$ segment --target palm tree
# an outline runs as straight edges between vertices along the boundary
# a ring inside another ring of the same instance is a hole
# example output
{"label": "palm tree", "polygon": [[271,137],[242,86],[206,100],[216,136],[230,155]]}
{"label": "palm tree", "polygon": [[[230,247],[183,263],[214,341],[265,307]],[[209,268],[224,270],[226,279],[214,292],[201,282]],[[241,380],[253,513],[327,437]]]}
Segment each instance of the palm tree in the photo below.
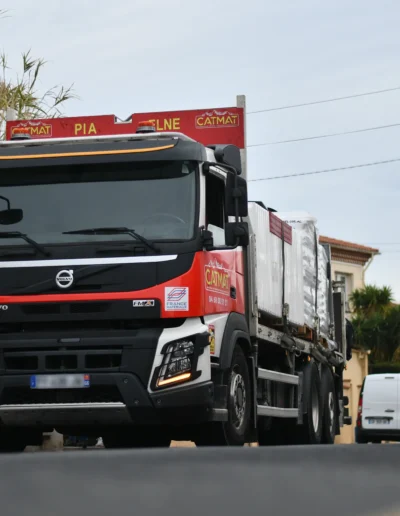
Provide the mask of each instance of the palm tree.
{"label": "palm tree", "polygon": [[355,340],[356,344],[362,348],[371,350],[371,357],[373,361],[390,362],[397,356],[400,343],[400,307],[393,304],[393,297],[391,287],[385,287],[367,286],[363,289],[359,289],[354,291],[350,299],[355,315],[352,322],[354,328]]}
{"label": "palm tree", "polygon": [[375,313],[379,313],[383,314],[389,310],[393,301],[393,294],[391,288],[385,286],[381,288],[372,285],[368,285],[364,288],[355,290],[350,297],[350,301],[354,312],[358,315],[362,314],[365,315],[371,315]]}

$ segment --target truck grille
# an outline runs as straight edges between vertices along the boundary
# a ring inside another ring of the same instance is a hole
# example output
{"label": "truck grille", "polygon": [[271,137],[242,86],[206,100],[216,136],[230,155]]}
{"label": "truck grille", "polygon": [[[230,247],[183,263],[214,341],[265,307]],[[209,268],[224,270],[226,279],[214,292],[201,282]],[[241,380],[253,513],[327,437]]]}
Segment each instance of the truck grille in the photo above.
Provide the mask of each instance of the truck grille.
{"label": "truck grille", "polygon": [[41,321],[32,321],[22,320],[19,322],[11,322],[3,321],[0,330],[0,335],[3,339],[8,334],[25,334],[29,333],[32,335],[38,333],[42,336],[46,334],[54,333],[59,335],[64,332],[69,335],[74,332],[97,331],[105,332],[137,330],[151,326],[153,328],[171,328],[181,326],[186,320],[182,318],[150,319],[107,319],[107,312],[103,312],[100,307],[94,312],[91,313],[91,317],[96,317],[95,319],[79,320],[74,319],[74,316],[78,318],[84,316],[83,312],[79,312],[79,306],[72,308],[68,315],[51,312],[53,310],[58,310],[58,308],[42,306],[40,309],[48,312],[41,314],[47,318],[51,317],[51,320]]}
{"label": "truck grille", "polygon": [[27,304],[21,305],[22,312],[27,315],[54,315],[64,313],[84,314],[97,313],[103,313],[108,311],[111,306],[111,302],[97,302],[93,303],[89,302],[83,303],[43,303]]}
{"label": "truck grille", "polygon": [[63,351],[57,349],[20,351],[4,350],[4,364],[6,372],[10,373],[29,372],[64,372],[80,370],[87,372],[95,370],[116,370],[121,366],[122,354],[122,349],[115,348],[111,349],[95,349]]}

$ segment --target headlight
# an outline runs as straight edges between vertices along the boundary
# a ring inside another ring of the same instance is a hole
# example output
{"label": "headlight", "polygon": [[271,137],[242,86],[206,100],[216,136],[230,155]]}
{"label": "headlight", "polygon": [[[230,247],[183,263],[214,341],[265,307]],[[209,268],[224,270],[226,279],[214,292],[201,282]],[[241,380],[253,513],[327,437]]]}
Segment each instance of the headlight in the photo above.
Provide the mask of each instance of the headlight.
{"label": "headlight", "polygon": [[161,387],[180,382],[185,381],[191,378],[191,372],[193,363],[194,349],[194,343],[190,340],[182,340],[169,345],[166,351],[159,373],[157,381],[157,387]]}

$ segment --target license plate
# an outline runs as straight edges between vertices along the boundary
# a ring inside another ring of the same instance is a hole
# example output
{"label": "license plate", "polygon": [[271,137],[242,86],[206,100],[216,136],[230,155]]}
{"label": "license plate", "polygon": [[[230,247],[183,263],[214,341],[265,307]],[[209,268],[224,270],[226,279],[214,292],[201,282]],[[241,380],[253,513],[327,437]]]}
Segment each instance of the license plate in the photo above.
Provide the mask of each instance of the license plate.
{"label": "license plate", "polygon": [[31,389],[73,389],[86,388],[90,387],[90,375],[84,374],[59,374],[57,375],[35,375],[31,376],[30,381],[30,385]]}
{"label": "license plate", "polygon": [[390,422],[390,420],[389,419],[381,418],[369,418],[368,422],[370,423],[368,424],[389,424]]}

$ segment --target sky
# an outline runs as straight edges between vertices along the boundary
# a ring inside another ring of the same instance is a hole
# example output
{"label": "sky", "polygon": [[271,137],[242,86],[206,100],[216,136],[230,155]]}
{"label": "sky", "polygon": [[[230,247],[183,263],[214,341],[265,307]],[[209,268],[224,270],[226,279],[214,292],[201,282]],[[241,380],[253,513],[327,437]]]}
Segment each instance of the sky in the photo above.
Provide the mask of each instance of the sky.
{"label": "sky", "polygon": [[[65,116],[112,114],[124,119],[134,112],[158,111],[235,106],[238,93],[246,95],[248,112],[282,106],[310,102],[400,86],[398,22],[400,18],[400,2],[393,0],[338,0],[329,3],[316,0],[186,0],[148,0],[140,2],[136,0],[36,0],[0,0],[0,8],[8,9],[10,17],[0,21],[0,46],[8,55],[10,68],[17,71],[21,53],[30,48],[34,56],[47,60],[39,85],[44,90],[56,84],[73,85],[80,99],[71,101],[64,108]],[[392,286],[396,301],[400,302],[400,162],[322,174],[255,182],[251,179],[323,170],[399,158],[400,126],[377,131],[287,144],[248,147],[249,199],[260,200],[279,211],[307,211],[317,217],[320,234],[379,248],[381,255],[375,258],[366,275],[367,283]],[[299,108],[247,115],[247,143],[251,145],[400,123],[400,90],[391,92]]]}

